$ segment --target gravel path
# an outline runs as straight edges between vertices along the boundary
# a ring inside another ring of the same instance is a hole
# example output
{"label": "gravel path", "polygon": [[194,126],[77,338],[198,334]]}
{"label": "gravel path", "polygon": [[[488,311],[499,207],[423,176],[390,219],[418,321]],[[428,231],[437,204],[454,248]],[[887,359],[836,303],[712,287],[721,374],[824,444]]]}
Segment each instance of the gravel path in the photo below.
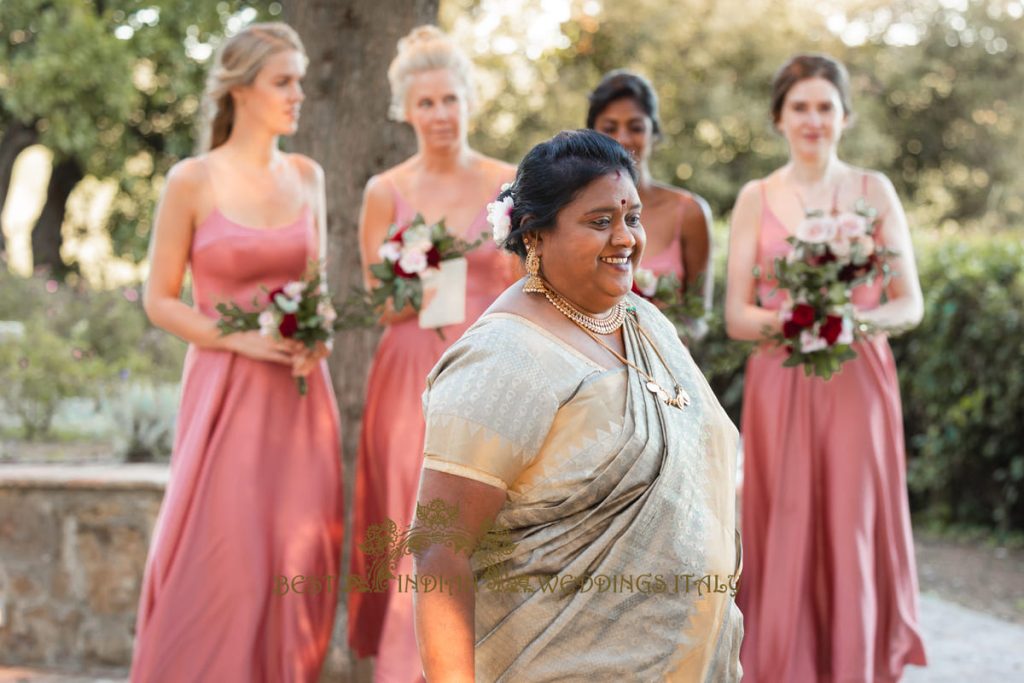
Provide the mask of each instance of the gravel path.
{"label": "gravel path", "polygon": [[[928,668],[908,667],[902,683],[978,683],[1024,681],[1024,626],[1016,624],[954,604],[929,594],[921,597],[921,619],[925,644],[930,662]],[[43,672],[35,670],[7,668],[0,666],[0,683],[127,683],[124,676],[89,676]]]}

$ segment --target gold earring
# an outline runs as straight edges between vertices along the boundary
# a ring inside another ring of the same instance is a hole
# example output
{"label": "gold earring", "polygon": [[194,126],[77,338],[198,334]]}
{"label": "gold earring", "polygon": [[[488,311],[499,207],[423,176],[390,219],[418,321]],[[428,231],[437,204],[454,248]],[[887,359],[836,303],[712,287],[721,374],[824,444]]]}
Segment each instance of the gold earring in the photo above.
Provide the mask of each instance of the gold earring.
{"label": "gold earring", "polygon": [[540,266],[540,257],[537,253],[535,246],[530,242],[527,246],[527,254],[526,263],[527,279],[523,287],[524,293],[544,293],[546,289],[543,279],[539,276]]}

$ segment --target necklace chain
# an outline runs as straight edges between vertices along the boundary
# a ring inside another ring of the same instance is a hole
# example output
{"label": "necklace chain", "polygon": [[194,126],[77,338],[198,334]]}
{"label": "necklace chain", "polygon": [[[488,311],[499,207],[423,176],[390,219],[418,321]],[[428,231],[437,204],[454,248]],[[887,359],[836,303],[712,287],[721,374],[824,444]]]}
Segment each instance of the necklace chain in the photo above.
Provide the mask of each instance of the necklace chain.
{"label": "necklace chain", "polygon": [[544,293],[549,302],[560,312],[583,329],[599,334],[606,335],[614,333],[622,326],[626,312],[626,304],[621,301],[617,303],[610,314],[604,318],[598,318],[587,314],[577,308],[566,299],[552,289],[545,282]]}
{"label": "necklace chain", "polygon": [[[563,297],[545,284],[545,294],[549,302],[558,310],[627,367],[631,367],[646,380],[646,388],[660,400],[667,405],[681,410],[691,403],[691,398],[676,379],[669,366],[654,343],[646,332],[633,317],[625,315],[630,308],[621,300],[610,315],[603,319],[594,318],[578,310]],[[633,326],[652,349],[670,376],[674,385],[675,395],[671,395],[651,375],[619,353],[600,338],[597,334],[609,334],[621,328],[627,320]]]}

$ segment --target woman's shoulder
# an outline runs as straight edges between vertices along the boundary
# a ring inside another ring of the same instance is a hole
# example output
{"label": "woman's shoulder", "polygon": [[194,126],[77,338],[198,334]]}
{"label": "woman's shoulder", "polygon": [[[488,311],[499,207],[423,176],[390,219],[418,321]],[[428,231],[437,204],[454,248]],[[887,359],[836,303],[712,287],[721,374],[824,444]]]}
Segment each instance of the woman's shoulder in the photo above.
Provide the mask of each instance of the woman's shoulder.
{"label": "woman's shoulder", "polygon": [[444,353],[431,376],[436,376],[448,368],[459,367],[474,374],[481,381],[494,381],[498,377],[513,384],[528,376],[538,391],[548,391],[563,398],[572,394],[583,379],[597,369],[593,363],[538,324],[519,314],[502,311],[486,313]]}
{"label": "woman's shoulder", "polygon": [[167,182],[190,188],[199,187],[209,179],[209,171],[207,165],[207,154],[198,156],[184,158],[175,163],[169,170],[167,174]]}
{"label": "woman's shoulder", "polygon": [[305,155],[297,153],[290,153],[287,158],[305,182],[312,184],[319,184],[323,182],[324,174],[322,166],[313,159]]}
{"label": "woman's shoulder", "polygon": [[510,182],[514,178],[516,171],[516,167],[504,161],[478,153],[476,164],[480,174],[488,180],[488,184],[496,187],[506,182]]}
{"label": "woman's shoulder", "polygon": [[850,181],[855,187],[855,196],[864,198],[867,203],[883,211],[889,208],[894,203],[898,203],[898,196],[892,182],[883,172],[873,169],[855,166],[847,164],[847,171]]}

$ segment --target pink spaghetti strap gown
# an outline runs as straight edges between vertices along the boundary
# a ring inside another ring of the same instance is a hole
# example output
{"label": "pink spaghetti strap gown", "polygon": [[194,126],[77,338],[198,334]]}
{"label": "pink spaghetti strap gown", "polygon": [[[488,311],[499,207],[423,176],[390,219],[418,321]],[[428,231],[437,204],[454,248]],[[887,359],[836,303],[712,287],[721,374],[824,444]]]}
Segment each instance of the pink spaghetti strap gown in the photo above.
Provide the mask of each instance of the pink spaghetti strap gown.
{"label": "pink spaghetti strap gown", "polygon": [[[886,683],[899,680],[906,664],[925,665],[925,655],[917,624],[917,583],[905,477],[905,458],[901,406],[895,364],[885,336],[854,344],[857,356],[829,381],[806,377],[802,368],[783,368],[784,350],[761,348],[752,355],[747,363],[742,421],[745,456],[742,521],[745,566],[737,600],[746,620],[741,659],[747,681],[754,683]],[[769,208],[762,183],[762,212],[757,261],[762,273],[772,273],[775,258],[788,252],[787,230]],[[883,289],[880,282],[855,289],[854,301],[861,308],[878,306]],[[778,310],[785,293],[770,294],[774,283],[766,277],[756,283],[761,306]]]}
{"label": "pink spaghetti strap gown", "polygon": [[[171,463],[171,475],[153,535],[140,599],[131,681],[135,683],[225,682],[270,683],[316,682],[331,635],[338,592],[305,590],[314,582],[298,582],[300,591],[279,595],[278,577],[338,575],[343,523],[338,413],[325,362],[308,379],[308,395],[300,397],[288,366],[254,360],[230,352],[190,347],[185,362],[178,427]],[[275,229],[252,229],[233,222],[215,210],[195,231],[190,257],[194,297],[198,311],[213,318],[216,304],[229,299],[247,306],[263,284],[270,290],[302,275],[309,259],[316,255],[316,232],[309,208],[289,225]]]}
{"label": "pink spaghetti strap gown", "polygon": [[[404,529],[412,520],[422,464],[425,425],[421,407],[426,377],[446,349],[460,337],[507,287],[514,276],[514,258],[500,251],[490,238],[467,255],[466,319],[462,324],[443,327],[444,340],[433,330],[420,328],[415,317],[388,327],[382,337],[370,371],[356,468],[351,574],[367,576],[367,558],[359,548],[369,526],[390,519]],[[376,655],[375,680],[391,683],[407,683],[420,680],[422,671],[414,633],[411,592],[397,592],[394,581],[388,593],[349,593],[349,644],[361,658]],[[395,204],[394,222],[400,226],[409,223],[417,212],[392,187]],[[463,235],[472,242],[489,228],[486,217],[485,205]],[[412,575],[411,556],[406,556],[397,568],[397,574]]]}
{"label": "pink spaghetti strap gown", "polygon": [[652,271],[657,276],[668,274],[675,274],[681,282],[685,282],[686,273],[682,259],[682,243],[681,230],[678,228],[672,240],[667,248],[655,255],[644,253],[641,266]]}

